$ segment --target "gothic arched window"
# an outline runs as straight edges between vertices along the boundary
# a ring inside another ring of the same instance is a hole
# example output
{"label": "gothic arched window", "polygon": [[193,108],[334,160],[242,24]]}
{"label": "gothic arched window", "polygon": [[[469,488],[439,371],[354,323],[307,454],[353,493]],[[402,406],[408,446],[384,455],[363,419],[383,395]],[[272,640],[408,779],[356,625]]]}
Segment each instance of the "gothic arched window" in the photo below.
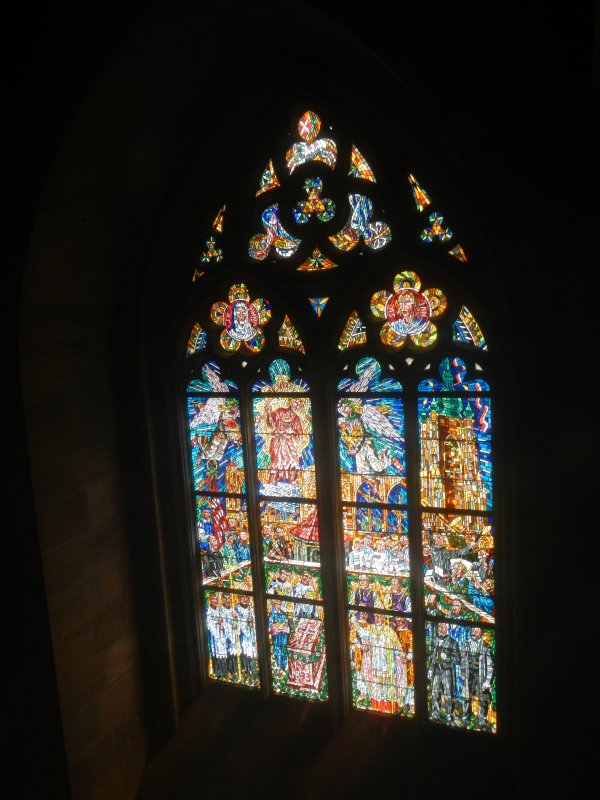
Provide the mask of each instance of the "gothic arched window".
{"label": "gothic arched window", "polygon": [[309,109],[295,117],[288,136],[263,151],[251,191],[218,200],[207,224],[191,277],[194,317],[187,320],[188,338],[182,345],[189,478],[193,491],[194,540],[197,556],[200,663],[206,679],[317,702],[336,702],[342,707],[434,721],[453,727],[492,732],[497,730],[492,428],[490,354],[478,321],[482,315],[468,242],[409,160],[395,157],[403,171],[379,176],[367,140],[355,144],[338,121]]}

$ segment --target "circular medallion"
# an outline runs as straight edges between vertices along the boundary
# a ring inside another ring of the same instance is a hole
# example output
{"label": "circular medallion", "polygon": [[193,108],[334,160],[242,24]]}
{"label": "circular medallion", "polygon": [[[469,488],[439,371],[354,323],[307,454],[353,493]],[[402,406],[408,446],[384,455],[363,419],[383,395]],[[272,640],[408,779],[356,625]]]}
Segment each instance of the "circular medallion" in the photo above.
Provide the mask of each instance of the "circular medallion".
{"label": "circular medallion", "polygon": [[223,317],[224,327],[232,338],[239,341],[249,341],[255,337],[260,323],[259,319],[259,315],[254,305],[244,300],[238,299],[228,305],[224,312]]}
{"label": "circular medallion", "polygon": [[428,300],[424,295],[412,288],[403,288],[388,298],[385,308],[385,316],[389,325],[395,333],[402,336],[419,334],[428,326],[431,315],[431,308]]}

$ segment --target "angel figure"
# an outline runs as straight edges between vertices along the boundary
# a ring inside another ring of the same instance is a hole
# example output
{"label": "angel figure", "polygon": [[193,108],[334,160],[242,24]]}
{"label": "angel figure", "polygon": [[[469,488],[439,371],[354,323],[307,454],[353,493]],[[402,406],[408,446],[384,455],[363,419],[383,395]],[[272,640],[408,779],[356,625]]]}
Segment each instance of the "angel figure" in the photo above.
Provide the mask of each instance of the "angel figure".
{"label": "angel figure", "polygon": [[376,439],[383,440],[391,445],[402,442],[403,438],[388,418],[386,406],[378,406],[353,398],[342,398],[338,404],[340,434],[349,454],[355,458],[356,472],[363,475],[383,473],[392,465],[401,470],[401,463],[397,456],[390,456],[388,448],[376,445]]}
{"label": "angel figure", "polygon": [[[197,432],[191,444],[199,449],[199,459],[209,459],[217,462],[221,460],[230,441],[237,444],[241,442],[241,431],[239,426],[237,401],[222,397],[212,396],[200,401],[192,401],[193,405],[196,410],[190,421],[190,430]],[[213,369],[207,364],[203,370],[203,375],[213,391],[218,392],[230,392],[229,386],[221,380],[217,371]]]}

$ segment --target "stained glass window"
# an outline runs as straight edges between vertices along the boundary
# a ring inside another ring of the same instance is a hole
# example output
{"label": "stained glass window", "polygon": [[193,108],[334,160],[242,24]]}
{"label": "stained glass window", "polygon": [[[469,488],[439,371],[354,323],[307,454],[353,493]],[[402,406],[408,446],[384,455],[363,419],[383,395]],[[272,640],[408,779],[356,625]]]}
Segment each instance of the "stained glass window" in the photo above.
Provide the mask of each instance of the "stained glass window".
{"label": "stained glass window", "polygon": [[409,551],[408,538],[404,411],[401,385],[395,378],[381,378],[381,364],[370,356],[357,361],[354,378],[345,378],[339,383],[338,422],[341,496],[351,659],[352,698],[355,706],[391,714],[413,715],[414,711],[414,683]]}
{"label": "stained glass window", "polygon": [[250,552],[250,536],[248,520],[245,469],[239,401],[235,384],[229,380],[222,381],[219,366],[215,361],[203,365],[200,378],[191,380],[187,388],[187,409],[189,448],[195,495],[196,536],[203,590],[202,599],[207,634],[209,675],[213,679],[255,687],[259,685],[255,617],[252,593],[253,581]]}
{"label": "stained glass window", "polygon": [[270,363],[268,379],[259,381],[253,387],[253,410],[264,566],[273,689],[277,693],[322,700],[327,698],[327,677],[323,610],[321,589],[319,519],[316,496],[313,420],[308,386],[303,379],[292,379],[290,365],[280,358]]}
{"label": "stained glass window", "polygon": [[[385,163],[360,142],[360,149],[346,137],[342,125],[309,108],[293,120],[285,143],[268,142],[254,165],[248,198],[233,197],[214,218],[201,282],[180,348],[185,350],[185,419],[199,585],[198,614],[205,679],[281,696],[383,715],[393,725],[396,718],[490,734],[498,730],[497,666],[502,642],[496,628],[496,520],[493,439],[490,318],[477,303],[477,258],[467,237],[454,244],[453,231],[409,166],[387,183],[407,201],[383,203]],[[227,248],[219,246],[227,208]]]}

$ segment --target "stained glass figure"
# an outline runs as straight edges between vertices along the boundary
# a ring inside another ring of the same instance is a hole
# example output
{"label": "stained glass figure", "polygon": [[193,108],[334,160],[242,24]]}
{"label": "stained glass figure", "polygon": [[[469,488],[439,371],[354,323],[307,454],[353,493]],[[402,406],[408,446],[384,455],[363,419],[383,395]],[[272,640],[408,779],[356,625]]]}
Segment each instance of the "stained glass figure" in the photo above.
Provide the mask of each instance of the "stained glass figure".
{"label": "stained glass figure", "polygon": [[338,425],[340,441],[339,451],[342,476],[342,499],[355,501],[358,488],[366,483],[382,501],[397,483],[405,486],[404,441],[404,423],[402,399],[397,397],[358,397],[342,396],[338,402]]}
{"label": "stained glass figure", "polygon": [[418,347],[429,347],[437,340],[437,329],[432,320],[444,312],[447,305],[446,297],[441,290],[434,288],[421,292],[421,283],[419,278],[414,272],[406,271],[395,276],[392,294],[381,289],[373,295],[370,302],[371,312],[376,319],[386,319],[380,330],[380,337],[384,344],[396,348],[402,347],[407,338]]}
{"label": "stained glass figure", "polygon": [[492,520],[488,517],[480,517],[464,514],[423,513],[422,518],[423,532],[422,536],[425,576],[425,610],[427,614],[488,623],[494,623],[494,542]]}
{"label": "stained glass figure", "polygon": [[321,121],[318,115],[312,111],[305,111],[298,123],[298,133],[303,141],[292,145],[286,152],[286,164],[291,175],[298,166],[313,161],[324,163],[333,170],[337,157],[337,147],[334,141],[328,138],[317,138],[321,127]]}
{"label": "stained glass figure", "polygon": [[459,260],[463,262],[467,262],[468,260],[465,252],[463,247],[459,244],[456,244],[449,252],[450,254]]}
{"label": "stained glass figure", "polygon": [[260,684],[256,635],[256,624],[253,599],[247,594],[208,590],[204,592],[205,616],[209,654],[209,675],[210,679],[257,688]]}
{"label": "stained glass figure", "polygon": [[315,481],[310,400],[306,397],[268,397],[254,399],[254,411],[258,474],[261,494],[267,495],[315,498]]}
{"label": "stained glass figure", "polygon": [[271,317],[270,302],[260,297],[251,301],[249,292],[244,283],[231,285],[228,295],[228,303],[220,300],[211,307],[211,319],[215,324],[224,327],[220,337],[220,343],[224,350],[237,351],[242,344],[249,351],[253,353],[258,352],[264,347],[265,338],[260,326],[267,324]]}
{"label": "stained glass figure", "polygon": [[212,224],[211,228],[219,233],[222,233],[223,229],[224,214],[226,209],[226,204],[221,207],[221,208],[217,214]]}
{"label": "stained glass figure", "polygon": [[206,249],[200,254],[200,260],[204,263],[210,263],[213,259],[216,263],[220,263],[223,259],[223,251],[216,246],[216,242],[214,237],[210,237],[206,242],[205,247]]}
{"label": "stained glass figure", "polygon": [[367,339],[366,328],[355,309],[351,313],[344,327],[338,343],[338,349],[343,351],[352,347],[361,345],[366,343]]}
{"label": "stained glass figure", "polygon": [[351,162],[348,174],[353,177],[369,181],[375,183],[376,181],[374,174],[371,168],[356,146],[352,145],[351,156]]}
{"label": "stained glass figure", "polygon": [[410,174],[408,179],[412,189],[416,206],[419,212],[421,212],[432,203],[427,193],[420,185],[412,174]]}
{"label": "stained glass figure", "polygon": [[306,353],[306,351],[302,341],[295,327],[291,321],[288,315],[286,315],[278,332],[278,341],[280,346],[284,348],[295,350],[304,354]]}
{"label": "stained glass figure", "polygon": [[420,390],[444,392],[436,396],[419,398],[418,404],[421,450],[421,486],[422,504],[429,507],[485,511],[492,508],[491,419],[491,403],[489,397],[478,395],[466,397],[465,392],[488,387],[483,381],[463,381],[464,363],[459,359],[444,358],[440,368],[442,381],[422,381]]}
{"label": "stained glass figure", "polygon": [[196,321],[193,326],[189,336],[186,348],[186,356],[188,357],[193,355],[197,352],[201,351],[205,348],[206,342],[206,333]]}
{"label": "stained glass figure", "polygon": [[488,347],[480,327],[471,313],[466,306],[462,306],[458,316],[453,325],[452,337],[453,341],[466,343],[483,350],[487,351]]}
{"label": "stained glass figure", "polygon": [[321,592],[318,512],[316,505],[304,500],[316,498],[311,405],[306,382],[301,379],[292,379],[290,365],[282,359],[277,359],[269,365],[269,380],[258,380],[253,387],[253,405],[257,474],[261,499],[260,512],[267,597],[268,626],[271,649],[272,686],[275,692],[295,697],[323,700],[327,697],[324,626]]}
{"label": "stained glass figure", "polygon": [[401,384],[393,377],[382,377],[381,363],[369,355],[356,363],[355,376],[342,379],[338,386],[338,432],[347,601],[349,607],[353,700],[354,706],[392,714],[414,714],[414,675],[412,669],[412,622],[405,616],[411,613],[410,576],[404,434],[404,416]]}
{"label": "stained glass figure", "polygon": [[188,394],[188,412],[190,443],[194,484],[197,491],[222,492],[243,492],[245,484],[244,468],[240,424],[239,403],[237,399],[221,396],[199,397]]}
{"label": "stained glass figure", "polygon": [[302,271],[314,271],[330,269],[336,267],[337,265],[334,261],[323,255],[319,249],[315,248],[311,256],[298,267],[297,270]]}
{"label": "stained glass figure", "polygon": [[335,202],[329,198],[321,197],[323,186],[323,181],[319,178],[307,178],[304,183],[304,190],[308,198],[304,201],[300,201],[294,206],[293,213],[296,223],[301,224],[307,223],[313,215],[321,222],[326,222],[332,219],[335,213]]}
{"label": "stained glass figure", "polygon": [[203,585],[242,590],[252,591],[250,540],[246,507],[246,501],[240,498],[203,495],[196,495],[198,545],[202,564]]}
{"label": "stained glass figure", "polygon": [[329,299],[328,297],[313,297],[308,299],[313,310],[317,317],[321,317]]}
{"label": "stained glass figure", "polygon": [[268,626],[271,656],[271,667],[273,687],[275,693],[312,700],[326,700],[328,695],[323,612],[322,606],[301,602],[284,603],[281,599],[267,600]]}
{"label": "stained glass figure", "polygon": [[414,683],[412,625],[409,619],[376,612],[372,613],[364,609],[349,612],[350,641],[353,705],[358,708],[386,713],[410,716],[414,715]]}
{"label": "stained glass figure", "polygon": [[295,238],[284,229],[279,219],[278,204],[274,204],[262,212],[261,219],[265,230],[265,234],[257,234],[250,239],[248,249],[249,256],[256,260],[265,260],[273,248],[277,255],[283,258],[288,258],[295,253],[301,243],[300,239]]}
{"label": "stained glass figure", "polygon": [[319,531],[317,508],[313,503],[302,503],[286,499],[261,500],[260,511],[265,565],[271,562],[285,562],[289,565],[293,564],[304,567],[318,567],[320,562]]}
{"label": "stained glass figure", "polygon": [[266,192],[279,187],[280,184],[276,174],[272,160],[269,160],[268,164],[265,168],[261,176],[260,182],[260,186],[255,195],[257,197]]}
{"label": "stained glass figure", "polygon": [[442,242],[449,240],[453,235],[453,231],[448,227],[444,228],[443,225],[444,217],[436,212],[430,214],[428,219],[431,224],[422,231],[420,235],[422,241],[426,243],[432,243],[436,238]]}
{"label": "stained glass figure", "polygon": [[426,639],[428,687],[428,713],[431,720],[450,726],[494,733],[496,728],[495,634],[492,630],[440,621],[426,624]]}
{"label": "stained glass figure", "polygon": [[340,251],[349,252],[362,240],[366,246],[372,250],[379,250],[388,244],[391,240],[391,232],[389,226],[383,221],[371,221],[373,210],[373,202],[368,198],[359,194],[352,194],[348,196],[351,211],[347,224],[336,234],[328,238]]}

